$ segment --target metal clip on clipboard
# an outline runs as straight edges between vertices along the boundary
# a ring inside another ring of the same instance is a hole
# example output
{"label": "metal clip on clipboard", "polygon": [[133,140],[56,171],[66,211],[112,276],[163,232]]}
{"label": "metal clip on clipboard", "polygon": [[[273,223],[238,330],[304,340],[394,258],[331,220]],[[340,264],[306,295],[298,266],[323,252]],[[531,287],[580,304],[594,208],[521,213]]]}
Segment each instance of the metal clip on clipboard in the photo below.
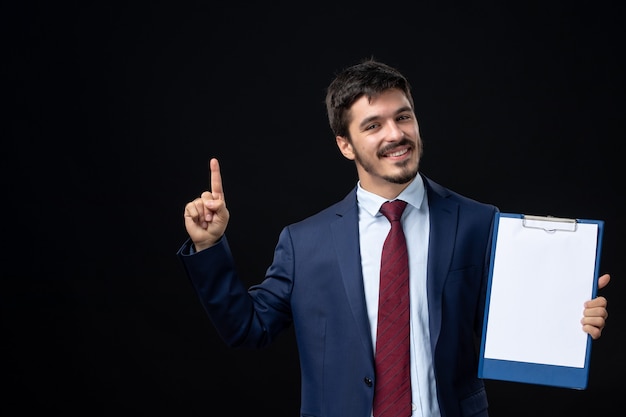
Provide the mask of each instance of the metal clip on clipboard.
{"label": "metal clip on clipboard", "polygon": [[547,216],[523,215],[523,227],[542,229],[548,233],[554,233],[557,231],[563,231],[576,232],[578,223],[576,219]]}

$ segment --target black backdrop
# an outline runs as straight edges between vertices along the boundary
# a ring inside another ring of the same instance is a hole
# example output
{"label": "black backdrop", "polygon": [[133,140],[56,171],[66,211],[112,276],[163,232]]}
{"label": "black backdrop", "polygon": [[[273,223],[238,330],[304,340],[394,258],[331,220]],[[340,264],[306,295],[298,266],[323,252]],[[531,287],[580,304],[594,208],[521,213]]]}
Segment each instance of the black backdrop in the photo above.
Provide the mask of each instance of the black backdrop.
{"label": "black backdrop", "polygon": [[[206,317],[174,254],[185,238],[182,216],[184,204],[208,186],[208,158],[219,156],[231,217],[228,235],[243,276],[251,284],[261,280],[281,227],[311,214],[342,197],[355,183],[354,167],[338,153],[324,114],[324,89],[337,70],[371,55],[401,69],[412,81],[425,149],[422,172],[450,188],[508,211],[606,220],[601,269],[614,277],[602,294],[609,298],[610,318],[602,338],[593,345],[588,389],[581,391],[487,380],[492,416],[615,415],[623,408],[619,390],[624,376],[624,268],[618,253],[625,230],[622,218],[624,183],[620,175],[624,133],[624,6],[609,2],[482,2],[457,7],[434,2],[386,4],[305,4],[216,5],[209,2],[137,4],[29,2],[1,7],[8,133],[3,140],[2,188],[4,196],[1,307],[3,415],[33,415],[36,411],[95,416],[145,415],[212,416],[211,406],[229,409],[228,415],[298,415],[299,373],[293,334],[289,332],[268,350],[251,352],[226,349]],[[528,309],[542,308],[528,299]]]}

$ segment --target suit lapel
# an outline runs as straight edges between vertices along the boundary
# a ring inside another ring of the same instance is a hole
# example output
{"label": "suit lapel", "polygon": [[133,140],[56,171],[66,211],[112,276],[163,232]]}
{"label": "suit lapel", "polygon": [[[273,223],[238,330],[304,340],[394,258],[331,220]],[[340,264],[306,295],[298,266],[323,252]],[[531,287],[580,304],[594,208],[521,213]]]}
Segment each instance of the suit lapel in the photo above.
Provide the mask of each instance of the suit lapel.
{"label": "suit lapel", "polygon": [[452,256],[456,238],[456,230],[458,219],[458,205],[447,198],[448,191],[424,177],[428,198],[430,222],[430,231],[429,252],[427,266],[427,291],[430,325],[431,346],[434,353],[441,327],[442,313],[442,294]]}
{"label": "suit lapel", "polygon": [[[453,252],[456,236],[456,230],[458,219],[458,205],[447,198],[449,192],[445,189],[423,176],[428,198],[430,221],[430,235],[427,277],[427,286],[430,323],[431,346],[434,352],[441,328],[442,310],[442,294]],[[337,205],[337,218],[331,225],[332,237],[348,301],[364,346],[373,359],[374,352],[371,337],[367,309],[365,301],[359,245],[358,214],[355,189]]]}
{"label": "suit lapel", "polygon": [[363,345],[373,359],[374,354],[371,337],[370,328],[365,300],[359,244],[358,213],[355,188],[346,198],[337,205],[337,219],[331,224],[332,236],[339,266],[348,301]]}

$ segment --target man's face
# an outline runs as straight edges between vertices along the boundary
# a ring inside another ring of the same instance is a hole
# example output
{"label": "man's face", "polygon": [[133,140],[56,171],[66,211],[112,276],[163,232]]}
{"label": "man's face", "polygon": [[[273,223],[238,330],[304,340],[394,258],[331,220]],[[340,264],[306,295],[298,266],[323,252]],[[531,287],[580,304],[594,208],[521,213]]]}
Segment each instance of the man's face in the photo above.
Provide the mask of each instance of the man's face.
{"label": "man's face", "polygon": [[346,138],[337,136],[337,144],[345,157],[355,161],[360,182],[364,189],[388,198],[395,198],[417,174],[422,146],[417,119],[404,93],[395,88],[384,92],[370,101],[364,95],[351,106],[349,130],[351,141]]}

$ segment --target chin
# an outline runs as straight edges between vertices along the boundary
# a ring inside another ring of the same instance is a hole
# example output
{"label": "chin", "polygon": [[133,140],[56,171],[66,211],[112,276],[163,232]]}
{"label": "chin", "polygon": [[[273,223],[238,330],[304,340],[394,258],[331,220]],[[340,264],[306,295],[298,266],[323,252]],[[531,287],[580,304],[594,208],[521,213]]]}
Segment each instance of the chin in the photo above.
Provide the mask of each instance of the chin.
{"label": "chin", "polygon": [[392,183],[399,184],[406,184],[413,180],[416,176],[417,174],[417,169],[409,171],[404,171],[401,173],[397,175],[389,176],[384,177],[386,180]]}

